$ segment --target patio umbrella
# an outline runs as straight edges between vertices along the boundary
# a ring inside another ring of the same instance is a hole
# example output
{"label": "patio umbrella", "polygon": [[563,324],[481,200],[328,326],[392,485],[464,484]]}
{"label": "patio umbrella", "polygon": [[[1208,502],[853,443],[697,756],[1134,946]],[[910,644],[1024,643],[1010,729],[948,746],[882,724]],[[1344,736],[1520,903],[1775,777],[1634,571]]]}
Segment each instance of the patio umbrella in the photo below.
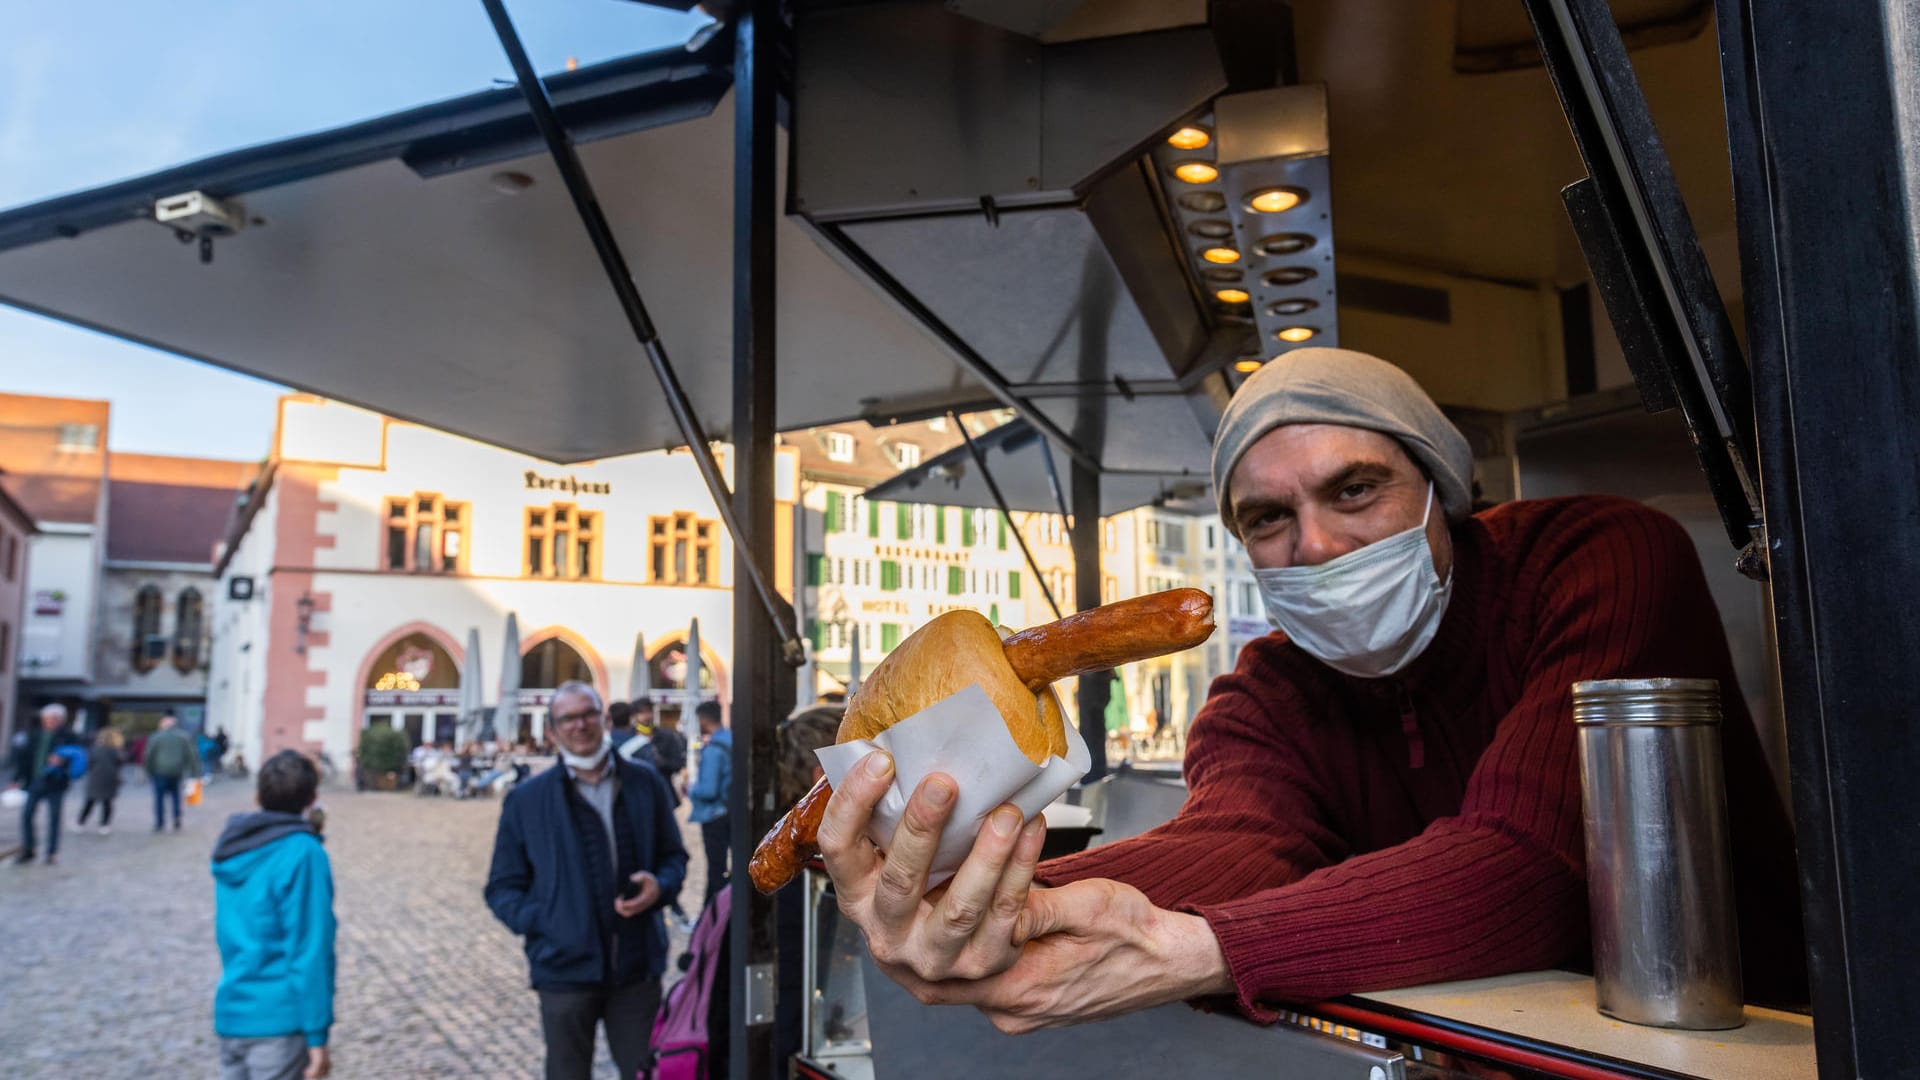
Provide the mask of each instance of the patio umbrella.
{"label": "patio umbrella", "polygon": [[645,632],[636,632],[636,636],[630,670],[628,696],[629,702],[637,702],[649,699],[651,688],[651,674],[646,648]]}
{"label": "patio umbrella", "polygon": [[850,642],[849,673],[846,691],[849,696],[858,688],[862,675],[862,668],[859,624],[855,623],[850,629]]}
{"label": "patio umbrella", "polygon": [[471,737],[477,728],[485,728],[483,693],[483,672],[480,651],[480,635],[476,626],[469,630],[460,679],[458,728],[462,736]]}
{"label": "patio umbrella", "polygon": [[702,699],[700,674],[701,670],[700,643],[698,619],[690,619],[685,646],[685,658],[683,686],[685,691],[684,703],[680,719],[680,729],[689,746],[697,745],[699,741],[698,725],[695,716],[695,709]]}
{"label": "patio umbrella", "polygon": [[504,634],[503,660],[498,701],[489,715],[483,735],[513,739],[518,733],[519,692],[521,687],[520,636],[517,621],[517,613],[509,611]]}

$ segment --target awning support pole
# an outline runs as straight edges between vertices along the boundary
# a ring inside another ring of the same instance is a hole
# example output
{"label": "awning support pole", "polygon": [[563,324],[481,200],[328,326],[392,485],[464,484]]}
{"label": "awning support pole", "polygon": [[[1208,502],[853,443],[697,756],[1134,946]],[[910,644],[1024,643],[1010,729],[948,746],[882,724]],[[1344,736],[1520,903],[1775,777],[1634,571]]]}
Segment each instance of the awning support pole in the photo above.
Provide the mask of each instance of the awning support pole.
{"label": "awning support pole", "polygon": [[[1068,510],[1067,501],[1049,442],[1043,437],[1039,443],[1050,490],[1054,498],[1065,530],[1071,545],[1073,530],[1073,519]],[[1076,468],[1081,467],[1076,460]]]}
{"label": "awning support pole", "polygon": [[[780,28],[777,0],[753,0],[739,8],[735,28],[734,90],[733,363],[736,512],[744,528],[735,549],[738,572],[760,579],[772,572],[775,546],[776,398],[776,45]],[[714,1035],[730,1040],[728,1075],[734,1080],[762,1080],[775,1074],[773,1041],[778,943],[773,899],[757,892],[745,871],[759,838],[771,830],[776,814],[777,728],[793,711],[797,687],[766,621],[755,617],[755,599],[737,587],[733,592],[734,623],[733,780],[729,800],[732,905],[730,918],[729,1031]]]}
{"label": "awning support pole", "polygon": [[[1075,600],[1077,609],[1083,611],[1099,606],[1102,600],[1100,501],[1100,473],[1076,461],[1071,464],[1072,500],[1075,513],[1071,542],[1075,577]],[[1109,699],[1111,670],[1078,676],[1076,696],[1080,731],[1090,753],[1091,765],[1082,782],[1091,784],[1107,774],[1105,714]]]}
{"label": "awning support pole", "polygon": [[[545,87],[533,67],[501,0],[481,0],[489,15],[529,109],[633,331],[649,359],[664,396],[727,531],[737,550],[746,545],[731,493],[704,430],[652,324],[627,263],[571,141],[560,121]],[[784,661],[797,669],[806,659],[790,606],[775,593],[765,573],[750,561],[738,561],[765,613],[775,627]]]}
{"label": "awning support pole", "polygon": [[[949,419],[959,430],[1008,529],[1013,535],[1033,576],[1056,620],[1062,618],[1063,614],[1021,530],[1012,518],[1010,507],[988,465],[985,455],[978,447],[958,415],[950,412]],[[1041,437],[1043,447],[1046,438]]]}

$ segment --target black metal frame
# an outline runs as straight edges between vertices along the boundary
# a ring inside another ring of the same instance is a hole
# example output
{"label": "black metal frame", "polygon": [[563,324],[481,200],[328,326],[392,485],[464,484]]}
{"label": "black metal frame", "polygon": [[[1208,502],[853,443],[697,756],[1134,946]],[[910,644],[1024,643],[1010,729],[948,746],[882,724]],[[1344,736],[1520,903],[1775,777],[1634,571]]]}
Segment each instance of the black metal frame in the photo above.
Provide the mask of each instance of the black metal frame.
{"label": "black metal frame", "polygon": [[1830,0],[1817,6],[1720,0],[1717,5],[1750,350],[1754,360],[1756,417],[1782,692],[1787,720],[1819,1068],[1821,1077],[1920,1077],[1910,1035],[1920,1024],[1920,980],[1914,979],[1912,908],[1920,873],[1920,832],[1912,807],[1912,780],[1920,771],[1911,673],[1920,645],[1912,598],[1920,591],[1920,296],[1912,237],[1920,200],[1920,175],[1910,157],[1911,110],[1920,93],[1920,71],[1910,35],[1915,5],[1908,0]]}
{"label": "black metal frame", "polygon": [[1543,56],[1589,176],[1565,191],[1571,220],[1650,411],[1679,404],[1730,540],[1737,549],[1753,544],[1759,523],[1751,397],[1746,367],[1613,18],[1604,0],[1524,0]]}

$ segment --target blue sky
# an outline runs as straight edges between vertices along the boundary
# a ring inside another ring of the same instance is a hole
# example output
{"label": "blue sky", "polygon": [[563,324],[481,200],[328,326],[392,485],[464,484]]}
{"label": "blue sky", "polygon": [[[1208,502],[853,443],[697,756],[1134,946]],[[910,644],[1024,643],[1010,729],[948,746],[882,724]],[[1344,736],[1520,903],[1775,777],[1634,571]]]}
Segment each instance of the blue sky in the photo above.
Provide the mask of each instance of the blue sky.
{"label": "blue sky", "polygon": [[[323,129],[488,87],[512,74],[479,0],[173,0],[161,6],[127,0],[62,0],[58,3],[0,4],[7,32],[0,35],[0,209],[23,205],[233,149]],[[107,399],[113,403],[112,447],[130,451],[258,459],[269,446],[277,386],[0,306],[0,391]],[[559,71],[570,56],[585,64],[683,42],[708,19],[623,0],[509,0],[509,10],[537,67]]]}

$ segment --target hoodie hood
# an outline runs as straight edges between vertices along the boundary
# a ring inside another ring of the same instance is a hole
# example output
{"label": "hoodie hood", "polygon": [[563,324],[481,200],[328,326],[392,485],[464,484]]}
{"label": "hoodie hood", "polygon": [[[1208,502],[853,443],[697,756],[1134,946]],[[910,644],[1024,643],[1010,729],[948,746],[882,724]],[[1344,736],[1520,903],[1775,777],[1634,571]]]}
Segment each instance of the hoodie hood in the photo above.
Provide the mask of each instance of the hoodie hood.
{"label": "hoodie hood", "polygon": [[319,837],[304,815],[277,811],[261,811],[231,815],[215,847],[212,858],[216,865],[248,852],[256,850],[290,835],[305,833]]}

